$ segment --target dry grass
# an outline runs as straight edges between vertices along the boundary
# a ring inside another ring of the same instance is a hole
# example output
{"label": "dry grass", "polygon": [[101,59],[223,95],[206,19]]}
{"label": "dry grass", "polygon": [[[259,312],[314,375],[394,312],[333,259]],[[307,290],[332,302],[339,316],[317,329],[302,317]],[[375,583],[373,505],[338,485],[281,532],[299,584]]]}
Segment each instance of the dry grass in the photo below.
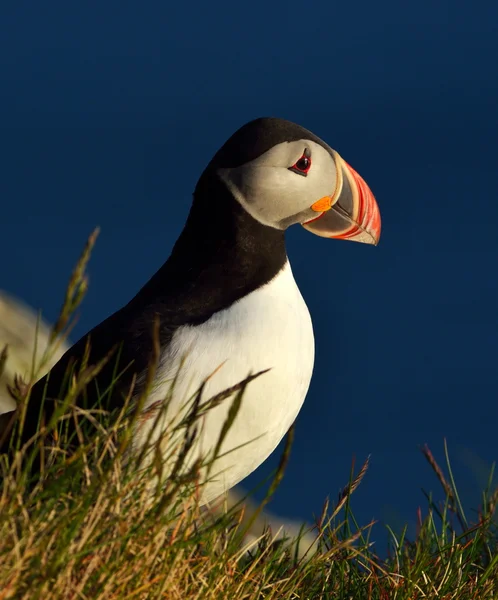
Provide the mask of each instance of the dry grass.
{"label": "dry grass", "polygon": [[[40,478],[32,479],[25,465],[31,448],[20,448],[10,461],[1,456],[0,525],[0,599],[122,599],[127,598],[216,599],[405,599],[434,598],[462,600],[496,598],[498,583],[497,523],[495,517],[498,489],[493,487],[491,473],[476,523],[469,523],[461,505],[447,452],[445,472],[426,447],[423,452],[440,481],[446,500],[437,505],[428,494],[426,516],[420,515],[416,538],[408,541],[405,531],[398,535],[391,531],[391,554],[382,561],[371,551],[370,524],[361,528],[354,519],[351,502],[368,467],[368,460],[356,471],[352,469],[350,480],[332,507],[327,501],[316,525],[319,536],[317,551],[304,556],[291,547],[275,542],[269,530],[250,546],[244,543],[249,525],[239,507],[210,514],[199,507],[201,465],[179,466],[164,484],[151,491],[150,483],[162,465],[125,460],[133,417],[124,412],[115,420],[103,419],[98,434],[89,441],[83,438],[76,452],[68,456],[62,434],[48,447],[48,466]],[[51,340],[53,348],[71,327],[71,319],[86,289],[85,269],[94,239],[92,238],[71,280],[69,291]],[[247,382],[242,385],[210,403],[231,400],[230,419],[234,420]],[[292,439],[292,430],[269,492],[270,497],[283,475]],[[94,372],[91,367],[73,379],[69,400],[86,385]],[[14,393],[21,402],[29,392],[29,385],[18,380]],[[192,421],[186,420],[183,444],[188,444]],[[195,410],[209,410],[209,404],[198,402]],[[89,414],[77,413],[79,420],[95,418]],[[70,400],[66,410],[75,414]],[[43,434],[38,442],[46,445]],[[232,422],[227,420],[225,432]]]}

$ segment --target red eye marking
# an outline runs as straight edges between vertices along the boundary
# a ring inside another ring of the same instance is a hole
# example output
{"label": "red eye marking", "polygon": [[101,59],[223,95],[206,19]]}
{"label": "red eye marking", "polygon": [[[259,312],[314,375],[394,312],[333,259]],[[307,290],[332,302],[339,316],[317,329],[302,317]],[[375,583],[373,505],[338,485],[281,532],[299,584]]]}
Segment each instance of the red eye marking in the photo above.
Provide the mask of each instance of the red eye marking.
{"label": "red eye marking", "polygon": [[302,155],[299,159],[292,167],[289,167],[289,169],[299,175],[306,176],[311,168],[311,160],[310,151],[306,148]]}

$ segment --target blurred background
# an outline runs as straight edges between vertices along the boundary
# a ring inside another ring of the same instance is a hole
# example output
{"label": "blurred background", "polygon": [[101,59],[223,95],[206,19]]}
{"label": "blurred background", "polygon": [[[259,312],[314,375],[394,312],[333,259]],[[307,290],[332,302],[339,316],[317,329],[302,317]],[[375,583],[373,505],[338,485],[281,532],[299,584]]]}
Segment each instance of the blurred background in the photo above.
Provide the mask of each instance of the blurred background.
{"label": "blurred background", "polygon": [[[333,500],[349,478],[353,456],[358,464],[371,454],[371,467],[351,503],[359,524],[377,519],[372,536],[381,555],[386,548],[386,522],[398,531],[405,522],[414,534],[417,506],[426,504],[421,489],[438,491],[438,484],[419,449],[426,442],[440,461],[446,437],[463,503],[476,508],[492,462],[497,458],[498,240],[496,233],[498,173],[498,4],[490,1],[355,2],[191,3],[93,1],[73,3],[56,1],[1,3],[0,17],[0,288],[40,310],[50,323],[56,318],[70,272],[90,231],[98,224],[102,230],[90,265],[91,285],[73,340],[125,303],[167,258],[186,217],[197,178],[217,148],[243,123],[258,116],[277,116],[296,121],[326,140],[367,180],[377,197],[383,217],[383,234],[379,248],[316,238],[298,227],[288,232],[288,250],[296,279],[310,308],[315,328],[317,356],[312,385],[298,422],[289,468],[270,508],[282,516],[311,521],[329,494]],[[278,451],[243,484],[250,490],[278,464]]]}

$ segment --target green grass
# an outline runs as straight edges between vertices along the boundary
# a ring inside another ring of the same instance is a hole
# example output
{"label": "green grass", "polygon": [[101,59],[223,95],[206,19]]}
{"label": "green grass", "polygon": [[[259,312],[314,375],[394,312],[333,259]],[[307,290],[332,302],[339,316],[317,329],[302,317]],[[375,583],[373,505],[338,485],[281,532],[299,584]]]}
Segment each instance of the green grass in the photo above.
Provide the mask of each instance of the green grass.
{"label": "green grass", "polygon": [[[429,598],[454,599],[496,599],[498,587],[498,531],[495,517],[498,489],[492,487],[492,472],[475,523],[469,522],[460,500],[447,449],[444,472],[427,447],[422,450],[432,470],[436,473],[446,499],[439,505],[427,494],[424,515],[421,510],[415,539],[408,541],[405,530],[399,535],[390,530],[390,555],[382,561],[374,552],[371,540],[371,524],[357,524],[352,507],[356,495],[361,493],[361,481],[368,467],[368,460],[357,471],[352,467],[350,480],[334,503],[327,502],[315,525],[319,537],[315,552],[298,553],[295,546],[275,542],[269,530],[249,546],[245,541],[250,519],[244,513],[244,502],[228,511],[206,511],[199,507],[200,474],[206,465],[183,465],[181,457],[186,454],[196,416],[195,411],[209,410],[209,404],[200,403],[200,394],[193,415],[182,424],[184,434],[181,449],[174,454],[176,467],[165,485],[151,488],[150,483],[162,468],[159,460],[145,461],[137,470],[137,458],[127,461],[130,433],[137,412],[122,411],[116,421],[101,416],[98,432],[89,442],[83,436],[76,451],[68,455],[63,432],[64,414],[49,426],[52,442],[47,450],[46,468],[40,478],[32,481],[24,464],[31,448],[20,448],[10,463],[2,456],[0,502],[0,598],[53,599],[196,598],[229,599],[410,599]],[[95,237],[90,240],[70,282],[68,292],[51,340],[52,349],[71,328],[72,317],[86,290],[86,266]],[[89,365],[71,378],[64,411],[73,415],[72,398],[91,381],[95,369]],[[215,401],[231,401],[231,410],[223,431],[227,431],[236,415],[247,381]],[[292,440],[292,429],[265,502],[269,499],[284,474]],[[30,383],[17,380],[12,393],[23,403],[28,395]],[[48,428],[31,447],[47,442]],[[97,416],[84,412],[77,415],[82,422]],[[32,379],[37,379],[37,369],[33,368]]]}

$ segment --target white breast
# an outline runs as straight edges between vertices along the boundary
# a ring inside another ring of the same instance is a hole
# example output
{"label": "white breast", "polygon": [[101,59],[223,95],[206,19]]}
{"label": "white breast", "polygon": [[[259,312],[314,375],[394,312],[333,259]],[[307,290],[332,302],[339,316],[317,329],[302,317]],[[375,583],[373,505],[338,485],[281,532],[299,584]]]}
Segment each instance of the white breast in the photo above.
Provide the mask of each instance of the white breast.
{"label": "white breast", "polygon": [[[172,399],[169,403],[165,418],[158,430],[165,428],[167,422],[176,421],[184,412],[185,403],[196,391],[204,380],[222,365],[209,381],[202,396],[204,400],[238,383],[251,373],[266,369],[272,369],[249,384],[242,401],[242,406],[222,448],[222,456],[217,460],[211,475],[213,479],[204,487],[203,502],[208,502],[236,484],[258,467],[276,447],[296,417],[306,396],[312,374],[314,359],[314,339],[310,315],[287,263],[282,271],[270,282],[237,302],[229,308],[214,315],[200,326],[185,326],[176,331],[168,348],[162,359],[147,406],[155,405],[166,397],[174,376],[179,372]],[[189,461],[214,449],[230,405],[231,398],[207,413],[203,420],[196,447]],[[144,422],[136,435],[137,446],[144,442],[153,420]]]}

